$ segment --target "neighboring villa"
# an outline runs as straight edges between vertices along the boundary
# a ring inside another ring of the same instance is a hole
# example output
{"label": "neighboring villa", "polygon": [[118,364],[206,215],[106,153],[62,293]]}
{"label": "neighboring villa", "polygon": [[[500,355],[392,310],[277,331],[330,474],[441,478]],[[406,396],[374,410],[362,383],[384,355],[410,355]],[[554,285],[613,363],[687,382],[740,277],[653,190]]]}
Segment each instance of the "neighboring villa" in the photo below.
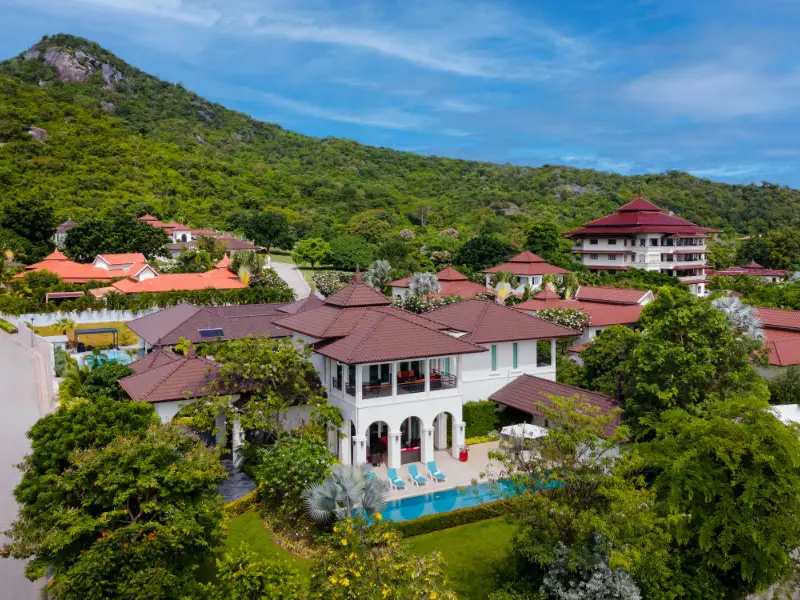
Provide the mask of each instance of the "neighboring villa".
{"label": "neighboring villa", "polygon": [[42,261],[26,266],[24,271],[13,277],[20,278],[31,272],[47,271],[56,275],[65,283],[83,284],[89,281],[108,281],[116,278],[127,277],[137,281],[151,279],[157,275],[156,271],[148,264],[144,255],[138,253],[98,255],[91,264],[80,263],[69,260],[60,250],[56,249]]}
{"label": "neighboring villa", "polygon": [[645,290],[581,286],[573,299],[563,300],[548,286],[532,299],[516,305],[515,309],[532,314],[539,310],[554,308],[563,308],[580,310],[589,316],[589,321],[583,333],[577,340],[571,350],[581,351],[584,345],[591,341],[605,329],[614,325],[623,325],[633,328],[638,321],[643,307],[654,299],[653,293]]}
{"label": "neighboring villa", "polygon": [[[440,287],[440,292],[426,296],[430,298],[453,296],[459,296],[465,299],[471,299],[482,294],[493,294],[492,290],[478,284],[472,282],[463,274],[449,266],[436,274]],[[403,299],[409,294],[409,285],[412,278],[410,276],[391,282],[390,285],[392,297],[396,296]]]}
{"label": "neighboring villa", "polygon": [[70,230],[78,224],[78,223],[71,219],[67,219],[67,220],[59,225],[58,226],[55,233],[53,237],[53,241],[57,248],[63,248],[66,242],[67,237]]}
{"label": "neighboring villa", "polygon": [[172,242],[166,246],[173,258],[177,257],[184,248],[194,248],[199,237],[212,237],[223,244],[226,252],[243,251],[256,251],[259,247],[251,242],[237,238],[228,234],[223,234],[215,230],[201,229],[193,229],[185,225],[172,221],[164,223],[148,213],[137,219],[140,221],[164,230],[169,236]]}
{"label": "neighboring villa", "polygon": [[619,208],[617,213],[586,223],[583,227],[564,233],[575,241],[572,254],[590,270],[602,272],[624,271],[633,268],[655,271],[676,276],[696,296],[706,295],[706,239],[719,230],[700,227],[690,222],[665,213],[658,207],[642,198],[637,198]]}
{"label": "neighboring villa", "polygon": [[758,277],[763,279],[770,283],[778,283],[784,281],[789,274],[788,270],[772,269],[765,268],[752,260],[749,264],[742,266],[729,267],[723,270],[713,270],[709,271],[709,275],[722,276],[741,276],[739,275]]}
{"label": "neighboring villa", "polygon": [[273,338],[289,337],[293,333],[274,324],[275,320],[321,305],[322,301],[313,295],[305,299],[290,303],[212,306],[195,306],[185,302],[136,319],[127,323],[128,327],[139,336],[141,349],[148,353],[151,349],[175,346],[183,338],[193,343],[227,341],[241,339],[251,335]]}
{"label": "neighboring villa", "polygon": [[[312,345],[314,364],[327,391],[330,403],[341,409],[344,420],[340,435],[330,434],[329,446],[342,463],[359,465],[384,459],[391,468],[410,462],[432,460],[434,449],[448,448],[447,415],[452,419],[450,451],[455,458],[464,442],[463,403],[486,398],[524,372],[548,379],[555,380],[555,338],[574,336],[575,331],[534,318],[491,301],[466,300],[419,316],[391,306],[388,297],[361,282],[358,272],[352,282],[324,300],[321,305],[275,321],[275,325],[294,332],[293,339]],[[543,349],[536,342],[545,341]]]}
{"label": "neighboring villa", "polygon": [[[109,282],[108,286],[88,290],[97,298],[101,298],[112,292],[123,294],[176,291],[186,291],[210,289],[242,289],[248,287],[229,269],[230,261],[226,256],[216,264],[214,269],[204,273],[174,274],[159,274],[147,261],[144,255],[138,253],[98,255],[91,264],[80,263],[69,260],[60,250],[56,249],[42,261],[26,266],[24,271],[13,276],[19,279],[32,272],[47,271],[56,275],[65,283],[83,284],[92,281]],[[80,296],[81,292],[63,292],[61,298]]]}
{"label": "neighboring villa", "polygon": [[756,315],[763,325],[765,336],[764,343],[769,352],[769,367],[758,369],[765,377],[773,377],[785,368],[794,365],[800,364],[800,311],[766,308],[756,308]]}
{"label": "neighboring villa", "polygon": [[101,298],[112,292],[122,294],[151,293],[177,291],[196,291],[208,289],[226,290],[237,289],[243,289],[247,287],[228,267],[230,263],[226,257],[217,263],[215,267],[209,271],[201,273],[160,274],[152,271],[153,275],[145,278],[130,276],[115,282],[107,287],[91,289],[90,293],[96,297]]}
{"label": "neighboring villa", "polygon": [[484,271],[487,288],[491,287],[491,281],[494,274],[503,272],[515,275],[520,283],[512,292],[521,294],[528,285],[534,290],[541,288],[543,275],[554,275],[559,276],[569,273],[569,270],[547,263],[544,259],[527,250],[509,259],[506,263],[491,268]]}

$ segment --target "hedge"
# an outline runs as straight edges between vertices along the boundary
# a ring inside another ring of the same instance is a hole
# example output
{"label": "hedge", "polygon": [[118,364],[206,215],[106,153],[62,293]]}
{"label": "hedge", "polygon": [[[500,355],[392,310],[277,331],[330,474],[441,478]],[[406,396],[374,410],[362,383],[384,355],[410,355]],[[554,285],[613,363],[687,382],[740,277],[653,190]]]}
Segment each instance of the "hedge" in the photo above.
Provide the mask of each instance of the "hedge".
{"label": "hedge", "polygon": [[474,507],[461,509],[448,512],[425,516],[415,519],[396,523],[396,528],[405,537],[412,537],[498,517],[506,513],[507,509],[507,500],[497,500]]}
{"label": "hedge", "polygon": [[465,437],[469,438],[483,436],[496,429],[499,419],[496,413],[496,405],[494,401],[484,401],[468,402],[463,405],[463,419],[466,425]]}
{"label": "hedge", "polygon": [[481,436],[477,436],[468,438],[465,441],[465,445],[469,446],[471,445],[485,443],[499,440],[499,435],[485,435]]}
{"label": "hedge", "polygon": [[239,499],[225,505],[224,508],[225,515],[229,518],[237,517],[248,511],[258,503],[259,491],[257,487],[256,489]]}
{"label": "hedge", "polygon": [[18,328],[12,324],[0,318],[0,329],[10,334],[18,333]]}

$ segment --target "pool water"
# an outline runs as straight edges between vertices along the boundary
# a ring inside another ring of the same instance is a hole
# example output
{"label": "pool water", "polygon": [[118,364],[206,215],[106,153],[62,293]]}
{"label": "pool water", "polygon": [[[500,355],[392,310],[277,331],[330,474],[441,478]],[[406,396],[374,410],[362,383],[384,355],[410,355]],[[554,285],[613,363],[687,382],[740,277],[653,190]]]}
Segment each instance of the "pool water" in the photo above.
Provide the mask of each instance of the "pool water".
{"label": "pool water", "polygon": [[116,349],[109,349],[102,352],[101,356],[95,356],[91,353],[80,354],[77,358],[79,365],[90,364],[103,364],[107,362],[113,361],[119,364],[129,364],[133,359],[124,350]]}
{"label": "pool water", "polygon": [[500,481],[495,483],[484,483],[429,493],[388,502],[382,512],[384,518],[397,522],[415,519],[423,516],[447,512],[459,509],[475,507],[482,504],[503,499],[514,494],[512,481]]}

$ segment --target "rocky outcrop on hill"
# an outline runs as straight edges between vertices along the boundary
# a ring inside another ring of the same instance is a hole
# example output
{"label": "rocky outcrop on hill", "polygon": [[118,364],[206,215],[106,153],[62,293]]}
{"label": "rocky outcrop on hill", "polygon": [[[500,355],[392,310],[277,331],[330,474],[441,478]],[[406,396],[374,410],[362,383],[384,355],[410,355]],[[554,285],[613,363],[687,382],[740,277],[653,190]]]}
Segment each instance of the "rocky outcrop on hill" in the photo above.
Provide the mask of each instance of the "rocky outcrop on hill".
{"label": "rocky outcrop on hill", "polygon": [[40,142],[44,142],[50,135],[48,131],[42,128],[32,126],[27,127],[27,132],[31,137]]}
{"label": "rocky outcrop on hill", "polygon": [[81,50],[72,52],[66,49],[55,47],[49,47],[42,50],[38,44],[23,54],[23,60],[41,60],[48,66],[53,68],[61,81],[71,83],[88,81],[96,71],[100,70],[105,88],[114,88],[118,82],[125,77],[122,73],[107,62],[103,62],[96,57]]}

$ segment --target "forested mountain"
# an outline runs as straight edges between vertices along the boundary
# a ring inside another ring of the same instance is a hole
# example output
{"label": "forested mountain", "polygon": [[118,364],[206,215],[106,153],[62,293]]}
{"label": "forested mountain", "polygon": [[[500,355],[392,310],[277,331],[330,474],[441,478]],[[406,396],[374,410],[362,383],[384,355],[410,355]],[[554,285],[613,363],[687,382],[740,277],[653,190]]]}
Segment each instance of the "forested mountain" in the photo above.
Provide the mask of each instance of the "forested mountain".
{"label": "forested mountain", "polygon": [[564,228],[604,215],[638,194],[697,223],[748,233],[800,222],[800,191],[773,185],[726,185],[675,172],[659,175],[628,176],[560,166],[524,167],[425,156],[362,145],[349,140],[303,136],[211,103],[181,87],[145,74],[91,42],[69,35],[46,37],[29,50],[0,64],[0,211],[19,198],[33,197],[52,204],[59,218],[149,211],[164,219],[181,219],[191,224],[236,229],[243,213],[271,205],[297,210],[309,229],[300,233],[328,238],[342,232],[343,223],[356,212],[378,208],[396,231],[405,227],[457,228],[464,233],[475,232],[497,216],[518,228],[530,219],[554,221]]}

